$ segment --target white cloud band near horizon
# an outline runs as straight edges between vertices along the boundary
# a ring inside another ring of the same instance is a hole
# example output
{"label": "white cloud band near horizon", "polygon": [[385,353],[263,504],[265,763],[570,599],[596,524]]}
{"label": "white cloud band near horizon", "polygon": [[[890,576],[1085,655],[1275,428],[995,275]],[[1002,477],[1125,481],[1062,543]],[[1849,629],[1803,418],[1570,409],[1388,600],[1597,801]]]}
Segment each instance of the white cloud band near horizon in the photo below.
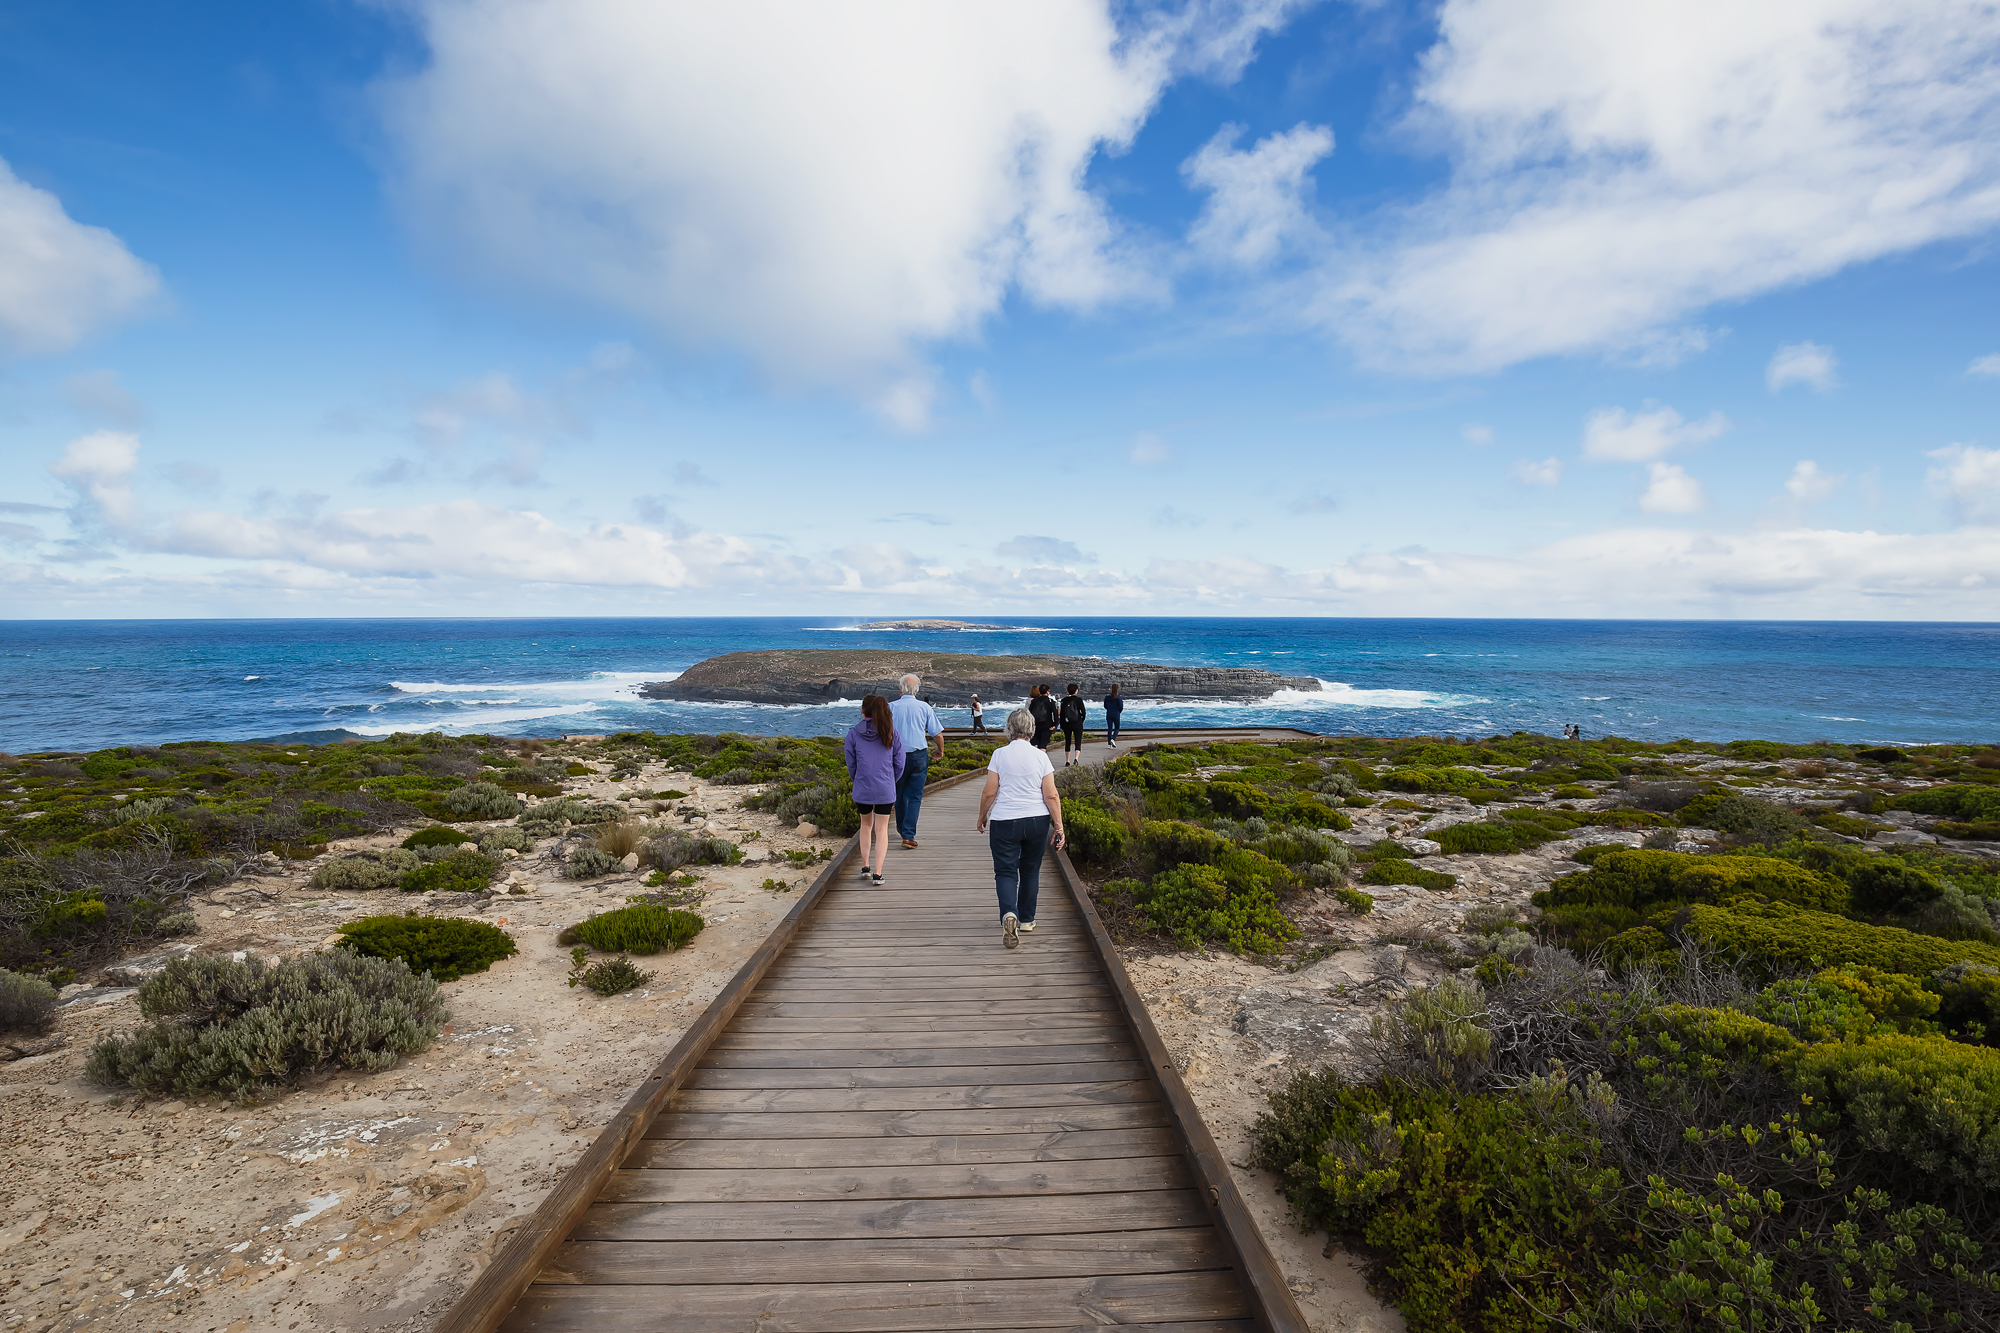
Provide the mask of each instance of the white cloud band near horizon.
{"label": "white cloud band near horizon", "polygon": [[[561,525],[541,513],[467,500],[322,513],[309,503],[281,519],[192,507],[155,515],[133,491],[141,446],[129,433],[99,432],[74,440],[48,470],[73,493],[70,510],[15,505],[44,550],[0,567],[0,585],[17,608],[101,612],[107,600],[143,597],[163,606],[261,589],[281,607],[311,597],[327,608],[364,600],[375,614],[443,592],[473,605],[507,596],[524,605],[587,593],[672,611],[678,599],[742,606],[747,595],[764,614],[867,603],[1003,610],[1056,607],[1109,614],[1237,613],[1490,616],[1497,606],[1516,616],[1759,616],[1772,618],[1989,619],[2000,587],[2000,451],[1960,445],[1932,452],[1931,482],[1968,526],[1941,533],[1903,534],[1816,528],[1799,523],[1750,533],[1650,526],[1612,527],[1502,554],[1421,550],[1355,554],[1299,570],[1245,556],[1199,559],[1155,557],[1126,568],[1078,569],[1091,560],[1063,538],[1020,535],[996,552],[1017,564],[938,562],[890,542],[867,542],[805,556],[779,552],[737,535],[632,524]],[[1799,500],[1821,498],[1832,480],[1801,462],[1788,485]],[[1678,467],[1654,462],[1651,487],[1667,487],[1660,510],[1677,513],[1691,502],[1673,493]],[[39,524],[66,520],[71,541],[91,546],[83,559],[61,557],[60,539]],[[119,557],[154,556],[147,574],[131,574]]]}

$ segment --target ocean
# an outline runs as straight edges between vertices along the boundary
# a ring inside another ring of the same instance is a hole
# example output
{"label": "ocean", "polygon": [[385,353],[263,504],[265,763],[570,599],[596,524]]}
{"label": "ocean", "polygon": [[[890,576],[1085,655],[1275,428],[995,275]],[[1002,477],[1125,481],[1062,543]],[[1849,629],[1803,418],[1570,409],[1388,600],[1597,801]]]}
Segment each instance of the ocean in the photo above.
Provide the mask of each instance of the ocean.
{"label": "ocean", "polygon": [[[719,653],[763,648],[869,646],[980,653],[1040,652],[1121,660],[1264,668],[1322,683],[1253,703],[1129,700],[1127,726],[1280,724],[1328,734],[1483,735],[1523,730],[1554,734],[1573,722],[1588,736],[1903,743],[2000,740],[2000,624],[1298,619],[1121,619],[1061,617],[1026,619],[1019,628],[974,633],[858,631],[848,621],[802,618],[0,621],[0,751],[21,752],[342,730],[365,735],[428,731],[550,735],[635,729],[809,735],[842,731],[858,712],[852,703],[789,707],[654,702],[637,698],[636,689]],[[946,710],[947,724],[967,724],[963,710]]]}

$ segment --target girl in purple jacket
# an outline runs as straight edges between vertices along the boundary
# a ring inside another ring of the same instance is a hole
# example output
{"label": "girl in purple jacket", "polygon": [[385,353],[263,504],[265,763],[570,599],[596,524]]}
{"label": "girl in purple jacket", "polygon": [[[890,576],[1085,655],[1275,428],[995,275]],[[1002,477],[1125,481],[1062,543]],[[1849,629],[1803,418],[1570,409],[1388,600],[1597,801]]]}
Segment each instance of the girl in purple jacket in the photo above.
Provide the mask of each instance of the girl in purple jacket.
{"label": "girl in purple jacket", "polygon": [[880,886],[893,820],[897,785],[906,762],[902,746],[897,742],[889,704],[883,696],[870,693],[861,703],[862,721],[850,728],[844,740],[844,759],[852,780],[851,798],[861,814],[860,847],[863,854],[862,875]]}

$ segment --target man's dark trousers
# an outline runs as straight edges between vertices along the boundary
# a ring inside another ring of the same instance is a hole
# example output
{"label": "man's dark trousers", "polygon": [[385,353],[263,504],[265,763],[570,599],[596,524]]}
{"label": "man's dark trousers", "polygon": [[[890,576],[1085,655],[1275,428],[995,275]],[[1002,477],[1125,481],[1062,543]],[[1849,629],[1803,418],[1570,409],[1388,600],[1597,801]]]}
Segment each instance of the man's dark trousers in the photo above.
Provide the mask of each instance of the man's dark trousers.
{"label": "man's dark trousers", "polygon": [[904,772],[897,785],[897,818],[900,835],[904,840],[914,840],[931,754],[928,748],[906,751]]}

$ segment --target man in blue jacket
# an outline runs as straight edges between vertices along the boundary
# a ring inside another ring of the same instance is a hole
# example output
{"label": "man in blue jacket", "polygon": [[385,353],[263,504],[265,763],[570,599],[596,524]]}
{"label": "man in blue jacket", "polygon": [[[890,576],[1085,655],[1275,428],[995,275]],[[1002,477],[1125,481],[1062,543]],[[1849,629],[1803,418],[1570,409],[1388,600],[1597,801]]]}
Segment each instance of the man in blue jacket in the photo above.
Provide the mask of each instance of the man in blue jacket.
{"label": "man in blue jacket", "polygon": [[905,674],[900,681],[900,696],[890,707],[898,740],[904,751],[904,769],[897,786],[897,821],[904,848],[916,849],[915,833],[931,755],[929,746],[935,743],[937,759],[943,756],[942,723],[934,708],[917,695],[922,680],[916,674]]}

